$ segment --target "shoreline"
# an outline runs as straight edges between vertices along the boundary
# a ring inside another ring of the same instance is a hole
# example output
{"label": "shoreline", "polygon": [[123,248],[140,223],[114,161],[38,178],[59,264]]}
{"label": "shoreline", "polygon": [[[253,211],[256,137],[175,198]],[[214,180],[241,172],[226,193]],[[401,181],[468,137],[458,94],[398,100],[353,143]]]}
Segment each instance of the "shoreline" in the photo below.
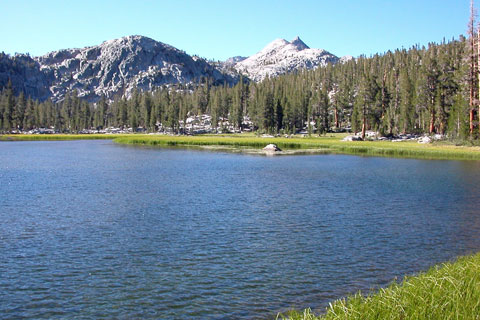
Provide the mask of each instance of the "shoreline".
{"label": "shoreline", "polygon": [[400,282],[394,281],[387,287],[376,290],[372,293],[366,295],[361,292],[331,302],[322,314],[314,314],[309,308],[302,311],[292,311],[277,315],[277,319],[301,320],[354,319],[447,319],[477,319],[480,312],[480,252],[472,255],[458,257],[451,261],[435,265],[428,270],[414,275],[408,275]]}
{"label": "shoreline", "polygon": [[[362,156],[373,156],[430,160],[480,160],[480,147],[472,146],[456,146],[443,142],[428,144],[421,144],[409,141],[402,142],[380,141],[341,141],[343,134],[335,134],[319,137],[293,137],[289,138],[279,137],[261,137],[250,135],[215,135],[179,136],[136,134],[124,134],[120,135],[108,134],[79,134],[75,135],[65,134],[54,134],[50,135],[0,135],[0,141],[53,141],[107,139],[119,144],[158,147],[170,147],[189,148],[193,147],[206,150],[217,151],[223,151],[248,154],[285,155],[326,154],[342,154]],[[275,144],[283,150],[279,152],[266,152],[261,149],[269,144]]]}

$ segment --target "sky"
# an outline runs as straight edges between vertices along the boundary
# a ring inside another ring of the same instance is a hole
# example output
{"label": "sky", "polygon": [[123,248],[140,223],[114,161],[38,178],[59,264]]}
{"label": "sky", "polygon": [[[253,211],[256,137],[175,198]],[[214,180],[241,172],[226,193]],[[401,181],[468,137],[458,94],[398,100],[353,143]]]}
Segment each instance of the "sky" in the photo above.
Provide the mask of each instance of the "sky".
{"label": "sky", "polygon": [[277,38],[291,40],[298,35],[310,48],[322,48],[338,56],[350,55],[355,57],[364,54],[368,56],[392,50],[452,39],[466,33],[470,0],[275,0],[218,0],[179,0],[175,1],[151,0],[84,0],[80,1],[58,0],[0,0],[0,51],[11,54],[18,52],[38,56],[54,50],[98,45],[104,41],[131,35],[142,35],[171,45],[188,53],[214,60],[224,60],[233,56],[250,56]]}

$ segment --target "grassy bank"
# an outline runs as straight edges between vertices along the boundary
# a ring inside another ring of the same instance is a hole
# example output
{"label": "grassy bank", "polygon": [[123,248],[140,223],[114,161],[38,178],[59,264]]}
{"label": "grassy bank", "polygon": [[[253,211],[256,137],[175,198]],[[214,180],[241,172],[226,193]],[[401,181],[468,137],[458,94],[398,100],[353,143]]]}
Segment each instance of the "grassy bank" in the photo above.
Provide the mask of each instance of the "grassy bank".
{"label": "grassy bank", "polygon": [[396,157],[426,159],[480,160],[480,147],[453,146],[445,143],[425,144],[420,144],[415,141],[398,142],[382,141],[361,141],[349,142],[341,141],[342,134],[333,134],[322,137],[300,137],[286,138],[282,137],[264,138],[251,135],[228,135],[176,136],[135,134],[116,135],[104,134],[78,135],[6,135],[0,136],[0,140],[12,140],[16,141],[35,140],[66,140],[89,139],[112,139],[116,142],[122,144],[168,147],[176,146],[181,147],[211,147],[240,150],[245,149],[255,149],[259,150],[268,144],[273,143],[285,150],[301,152],[305,150],[323,152],[362,155]]}
{"label": "grassy bank", "polygon": [[118,143],[138,145],[159,146],[219,146],[239,148],[247,148],[260,149],[268,144],[273,143],[285,150],[318,150],[334,153],[411,158],[434,159],[480,160],[480,147],[467,147],[442,144],[420,144],[415,141],[403,142],[377,141],[359,141],[351,142],[341,141],[341,136],[337,135],[322,137],[300,138],[302,137],[292,138],[264,138],[252,136],[240,136],[128,136],[114,139]]}
{"label": "grassy bank", "polygon": [[459,258],[457,261],[436,266],[426,272],[413,276],[407,277],[400,283],[393,283],[389,287],[369,296],[364,296],[359,293],[353,296],[336,301],[328,307],[325,314],[316,316],[309,310],[302,312],[293,312],[279,317],[279,319],[304,320],[350,319],[396,319],[480,319],[480,254]]}

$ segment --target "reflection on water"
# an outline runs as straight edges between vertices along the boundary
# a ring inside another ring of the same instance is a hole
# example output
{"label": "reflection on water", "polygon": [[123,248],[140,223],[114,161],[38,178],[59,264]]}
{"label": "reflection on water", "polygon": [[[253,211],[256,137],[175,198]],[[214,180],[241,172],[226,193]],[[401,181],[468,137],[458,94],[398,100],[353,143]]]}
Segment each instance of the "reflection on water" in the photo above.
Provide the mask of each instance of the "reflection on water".
{"label": "reflection on water", "polygon": [[433,161],[361,157],[336,155],[265,157],[185,150],[126,148],[107,141],[72,141],[68,142],[12,142],[0,144],[0,311],[5,318],[49,319],[54,318],[152,318],[235,319],[265,318],[290,308],[323,308],[329,301],[357,290],[387,285],[395,277],[425,269],[430,265],[478,250],[480,245],[479,195],[475,188],[480,180],[480,162]]}

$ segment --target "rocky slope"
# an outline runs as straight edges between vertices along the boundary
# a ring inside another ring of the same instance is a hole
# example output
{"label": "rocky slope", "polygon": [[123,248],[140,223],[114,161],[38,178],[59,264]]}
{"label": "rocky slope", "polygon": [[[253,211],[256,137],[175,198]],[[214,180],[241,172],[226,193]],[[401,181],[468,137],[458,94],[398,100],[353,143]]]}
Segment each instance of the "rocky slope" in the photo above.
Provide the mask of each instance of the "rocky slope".
{"label": "rocky slope", "polygon": [[[191,56],[171,46],[143,36],[129,36],[118,39],[107,41],[100,45],[78,49],[69,49],[51,52],[43,56],[32,58],[25,56],[28,61],[20,71],[0,69],[0,81],[5,82],[5,78],[17,79],[11,82],[15,88],[20,89],[33,97],[41,99],[51,97],[53,101],[62,100],[66,93],[73,90],[78,90],[79,96],[91,101],[97,101],[102,94],[111,99],[117,94],[129,96],[130,92],[136,87],[142,90],[148,90],[166,84],[197,82],[202,78],[211,78],[213,82],[224,83],[235,83],[238,79],[233,75],[226,75],[203,59],[195,56]],[[35,83],[38,88],[34,90],[26,90],[29,86],[29,82]],[[35,93],[42,88],[48,88],[47,92]],[[13,60],[19,60],[18,54]]]}
{"label": "rocky slope", "polygon": [[16,94],[22,92],[27,96],[40,100],[44,100],[50,97],[51,93],[49,89],[49,85],[53,78],[53,74],[40,71],[40,65],[28,55],[20,54],[11,57],[3,53],[0,53],[0,90],[6,86],[10,80]]}
{"label": "rocky slope", "polygon": [[269,44],[259,52],[245,59],[239,61],[234,64],[234,69],[255,81],[261,81],[267,76],[271,77],[302,69],[314,69],[319,66],[323,66],[329,63],[335,63],[339,61],[338,57],[322,49],[311,49],[298,37],[290,41],[279,39],[275,40]]}
{"label": "rocky slope", "polygon": [[96,101],[104,94],[109,100],[118,95],[128,97],[135,87],[141,90],[151,90],[158,86],[179,83],[199,82],[203,78],[210,78],[213,83],[224,84],[222,83],[234,84],[239,80],[239,73],[255,81],[261,81],[267,76],[275,76],[302,69],[313,69],[339,60],[336,56],[322,49],[311,49],[298,37],[290,42],[283,39],[278,39],[269,44],[261,51],[250,57],[233,57],[224,62],[210,62],[196,56],[191,56],[171,46],[143,36],[129,36],[118,39],[107,41],[99,45],[80,49],[68,49],[51,52],[43,56],[33,58],[27,55],[18,54],[13,57],[0,53],[0,88],[5,87],[10,79],[17,94],[22,92],[33,98],[43,100],[50,98],[55,102],[63,100],[67,92],[77,91],[79,96],[91,102]]}

